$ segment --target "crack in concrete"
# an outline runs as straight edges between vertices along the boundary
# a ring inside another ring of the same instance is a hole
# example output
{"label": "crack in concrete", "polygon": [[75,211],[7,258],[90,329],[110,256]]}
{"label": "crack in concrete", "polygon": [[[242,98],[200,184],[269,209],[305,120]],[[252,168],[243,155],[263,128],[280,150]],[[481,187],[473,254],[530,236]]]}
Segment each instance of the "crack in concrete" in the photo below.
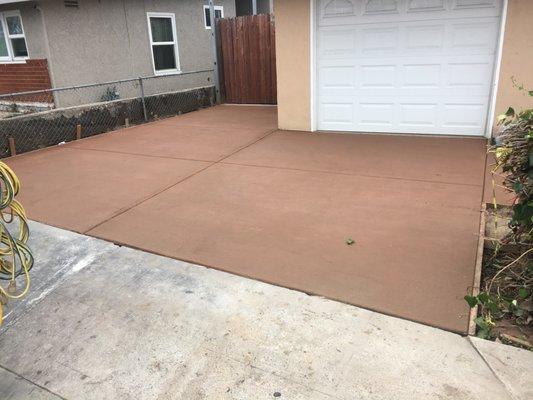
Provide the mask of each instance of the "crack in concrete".
{"label": "crack in concrete", "polygon": [[467,339],[468,342],[475,351],[487,366],[494,376],[498,382],[502,383],[501,384],[509,395],[511,399],[516,400],[521,400],[519,397],[515,396],[510,387],[501,379],[496,371],[491,365],[485,357],[479,350],[472,341],[470,336],[468,336]]}

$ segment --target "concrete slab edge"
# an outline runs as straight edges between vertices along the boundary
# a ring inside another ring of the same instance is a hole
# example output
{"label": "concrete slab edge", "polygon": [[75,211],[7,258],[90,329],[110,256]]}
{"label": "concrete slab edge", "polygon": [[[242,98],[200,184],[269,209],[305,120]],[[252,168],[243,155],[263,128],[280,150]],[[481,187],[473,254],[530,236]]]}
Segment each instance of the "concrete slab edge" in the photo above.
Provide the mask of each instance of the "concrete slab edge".
{"label": "concrete slab edge", "polygon": [[[7,374],[11,375],[15,379],[26,383],[29,387],[33,387],[41,393],[45,392],[46,393],[50,394],[51,398],[59,400],[68,400],[68,399],[58,394],[43,386],[38,384],[19,374],[7,368],[0,364],[0,369],[4,371]],[[21,390],[25,390],[22,387]],[[19,384],[14,384],[17,386]],[[27,395],[30,393],[26,394]]]}
{"label": "concrete slab edge", "polygon": [[[482,203],[480,214],[480,222],[478,243],[475,266],[473,283],[472,287],[471,296],[476,296],[480,293],[481,279],[481,275],[482,263],[484,251],[484,246],[486,223],[486,204]],[[475,319],[478,313],[478,305],[470,309],[468,332],[469,335],[475,335],[476,329]]]}
{"label": "concrete slab edge", "polygon": [[504,380],[503,381],[497,372],[494,368],[493,368],[491,364],[477,347],[475,343],[470,336],[467,339],[470,344],[474,349],[475,351],[487,366],[494,376],[503,386],[509,395],[513,400],[522,400],[514,394],[512,388],[507,385]]}

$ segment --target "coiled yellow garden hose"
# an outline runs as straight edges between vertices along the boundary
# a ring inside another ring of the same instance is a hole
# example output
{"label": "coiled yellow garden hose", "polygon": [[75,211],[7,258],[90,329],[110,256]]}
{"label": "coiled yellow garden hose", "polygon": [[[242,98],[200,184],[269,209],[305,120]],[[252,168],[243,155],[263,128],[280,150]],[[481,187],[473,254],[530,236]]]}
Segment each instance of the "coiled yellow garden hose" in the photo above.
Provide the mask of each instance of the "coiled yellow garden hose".
{"label": "coiled yellow garden hose", "polygon": [[[25,211],[22,206],[15,198],[19,191],[20,187],[20,181],[13,171],[4,163],[0,161],[0,213],[1,217],[0,224],[0,281],[8,281],[7,287],[0,283],[0,326],[4,320],[3,311],[3,307],[9,299],[20,299],[28,292],[30,284],[30,279],[29,272],[33,265],[34,260],[30,250],[27,245],[29,237],[29,230]],[[22,290],[17,290],[17,278],[23,274],[24,276],[24,286]],[[11,231],[6,228],[9,223],[12,228]],[[14,235],[13,232],[18,228],[18,234]]]}

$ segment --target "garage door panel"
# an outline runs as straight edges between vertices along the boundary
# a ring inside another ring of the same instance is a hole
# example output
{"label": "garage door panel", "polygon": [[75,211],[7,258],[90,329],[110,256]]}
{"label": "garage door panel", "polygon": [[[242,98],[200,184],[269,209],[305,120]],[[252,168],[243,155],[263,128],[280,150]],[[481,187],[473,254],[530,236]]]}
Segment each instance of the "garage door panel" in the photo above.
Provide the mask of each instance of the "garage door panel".
{"label": "garage door panel", "polygon": [[395,22],[384,23],[377,29],[373,23],[369,28],[365,25],[352,27],[344,26],[323,27],[319,33],[319,48],[321,56],[350,54],[354,56],[375,56],[375,52],[382,51],[399,55],[415,55],[423,52],[427,55],[434,54],[471,54],[494,54],[496,50],[494,39],[498,34],[499,28],[499,17],[490,18],[468,18],[453,22],[455,20],[431,21],[429,25],[427,20],[407,23]]}
{"label": "garage door panel", "polygon": [[454,9],[465,9],[480,8],[493,8],[497,7],[497,0],[455,0],[454,3]]}
{"label": "garage door panel", "polygon": [[490,18],[470,18],[458,20],[429,21],[425,20],[416,22],[403,23],[399,22],[381,24],[378,29],[373,25],[342,26],[320,27],[318,34],[318,55],[320,59],[352,57],[357,58],[388,56],[394,57],[427,56],[454,56],[495,55],[497,50],[496,40],[499,30],[499,17]]}
{"label": "garage door panel", "polygon": [[452,23],[448,31],[450,32],[449,45],[451,51],[455,54],[474,54],[478,53],[483,54],[494,54],[496,51],[496,42],[494,40],[498,33],[499,27],[499,18],[481,19],[483,18],[474,18],[465,20],[458,23]]}
{"label": "garage door panel", "polygon": [[335,127],[340,127],[340,129],[346,129],[347,126],[351,126],[355,123],[354,116],[354,105],[351,98],[342,98],[335,96],[336,97],[326,98],[320,103],[321,113],[321,122],[331,127],[330,129],[338,129]]}
{"label": "garage door panel", "polygon": [[381,28],[362,28],[360,34],[361,41],[359,44],[358,48],[362,55],[372,56],[378,54],[381,56],[393,55],[397,55],[399,44],[399,40],[400,26],[393,26],[389,27],[385,26]]}
{"label": "garage door panel", "polygon": [[445,11],[445,0],[409,0],[407,7],[407,11],[412,12],[418,12],[425,11],[423,12],[434,11]]}
{"label": "garage door panel", "polygon": [[404,50],[410,53],[418,54],[430,52],[437,53],[441,53],[444,49],[446,34],[446,28],[445,24],[429,24],[424,21],[417,24],[410,24],[405,26],[402,33],[403,36]]}
{"label": "garage door panel", "polygon": [[369,129],[387,129],[395,125],[396,116],[395,103],[387,102],[377,99],[373,101],[362,102],[358,104],[356,117],[360,126],[364,128],[365,126]]}
{"label": "garage door panel", "polygon": [[450,96],[443,98],[421,98],[413,99],[408,97],[400,98],[395,102],[391,102],[387,97],[376,96],[367,98],[363,101],[352,103],[350,97],[331,96],[324,98],[319,105],[321,118],[319,122],[326,130],[346,131],[351,126],[357,126],[360,132],[426,133],[453,135],[472,135],[472,133],[483,129],[484,121],[484,115],[488,102],[485,98],[472,99],[467,102],[462,98]]}
{"label": "garage door panel", "polygon": [[484,121],[485,102],[473,103],[455,102],[451,101],[445,103],[443,109],[443,122],[442,126],[445,128],[455,128],[468,130],[471,129],[483,129]]}
{"label": "garage door panel", "polygon": [[[433,1],[418,1],[398,0],[393,14],[383,1],[374,2],[372,12],[366,8],[368,1],[353,1],[349,4],[334,2],[336,12],[320,17],[317,35],[317,94],[318,128],[351,131],[478,135],[484,135],[493,76],[499,26],[499,13],[501,2],[467,1],[459,4],[456,0]],[[321,24],[325,21],[336,21],[336,25]],[[321,2],[323,12],[330,2]],[[386,8],[381,11],[376,11],[382,6]],[[381,23],[384,13],[388,15]],[[343,111],[350,115],[342,116]],[[327,111],[327,116],[320,114]]]}
{"label": "garage door panel", "polygon": [[393,64],[378,65],[361,65],[358,69],[358,75],[360,79],[358,79],[358,88],[362,90],[367,89],[373,90],[380,89],[393,89],[396,87],[397,79],[397,66]]}
{"label": "garage door panel", "polygon": [[417,89],[421,88],[426,89],[439,89],[442,83],[442,73],[443,65],[439,63],[425,63],[415,62],[417,63],[403,64],[401,67],[401,72],[400,76],[401,82],[401,87],[407,89]]}
{"label": "garage door panel", "polygon": [[320,57],[334,57],[354,55],[356,50],[356,33],[355,29],[335,29],[321,32],[319,39],[319,46],[321,50]]}
{"label": "garage door panel", "polygon": [[481,89],[482,93],[486,93],[492,79],[492,75],[493,67],[492,63],[484,62],[460,62],[458,63],[453,63],[448,65],[446,86],[455,89],[466,88],[470,91],[477,90]]}
{"label": "garage door panel", "polygon": [[478,58],[473,61],[467,60],[461,62],[453,57],[450,62],[438,63],[438,59],[427,59],[425,63],[418,59],[410,59],[411,63],[385,64],[379,64],[384,59],[376,59],[376,64],[365,63],[360,65],[346,65],[341,62],[333,62],[323,63],[318,72],[321,95],[341,95],[364,96],[370,95],[395,96],[438,96],[458,95],[467,96],[489,96],[493,68],[492,60],[488,61]]}
{"label": "garage door panel", "polygon": [[320,81],[324,90],[353,90],[355,87],[355,81],[356,77],[355,66],[351,65],[330,65],[328,66],[323,66],[320,70]]}
{"label": "garage door panel", "polygon": [[[429,103],[412,103],[407,102],[399,104],[399,118],[398,125],[408,130],[413,127],[424,131],[430,128],[436,128],[439,124],[439,102]],[[411,132],[415,134],[419,132]]]}
{"label": "garage door panel", "polygon": [[[424,14],[429,19],[494,17],[501,15],[502,0],[379,0],[367,0],[363,1],[357,0],[318,0],[318,22],[320,26],[327,26],[343,24],[348,25],[358,23],[386,23],[390,21],[390,16],[394,15],[398,21],[404,22],[420,20],[419,14]],[[396,3],[395,7],[391,6],[388,1]]]}

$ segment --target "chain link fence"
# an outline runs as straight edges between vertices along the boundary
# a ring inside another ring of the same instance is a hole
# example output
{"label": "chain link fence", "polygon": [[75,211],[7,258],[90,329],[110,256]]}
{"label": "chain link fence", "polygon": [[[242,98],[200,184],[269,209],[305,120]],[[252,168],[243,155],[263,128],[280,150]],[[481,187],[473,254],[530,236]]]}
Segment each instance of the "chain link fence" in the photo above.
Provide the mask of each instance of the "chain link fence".
{"label": "chain link fence", "polygon": [[176,75],[145,77],[94,84],[27,92],[4,94],[0,95],[0,158],[103,133],[123,127],[177,115],[213,105],[214,101],[214,89],[211,83],[213,70],[201,70]]}

